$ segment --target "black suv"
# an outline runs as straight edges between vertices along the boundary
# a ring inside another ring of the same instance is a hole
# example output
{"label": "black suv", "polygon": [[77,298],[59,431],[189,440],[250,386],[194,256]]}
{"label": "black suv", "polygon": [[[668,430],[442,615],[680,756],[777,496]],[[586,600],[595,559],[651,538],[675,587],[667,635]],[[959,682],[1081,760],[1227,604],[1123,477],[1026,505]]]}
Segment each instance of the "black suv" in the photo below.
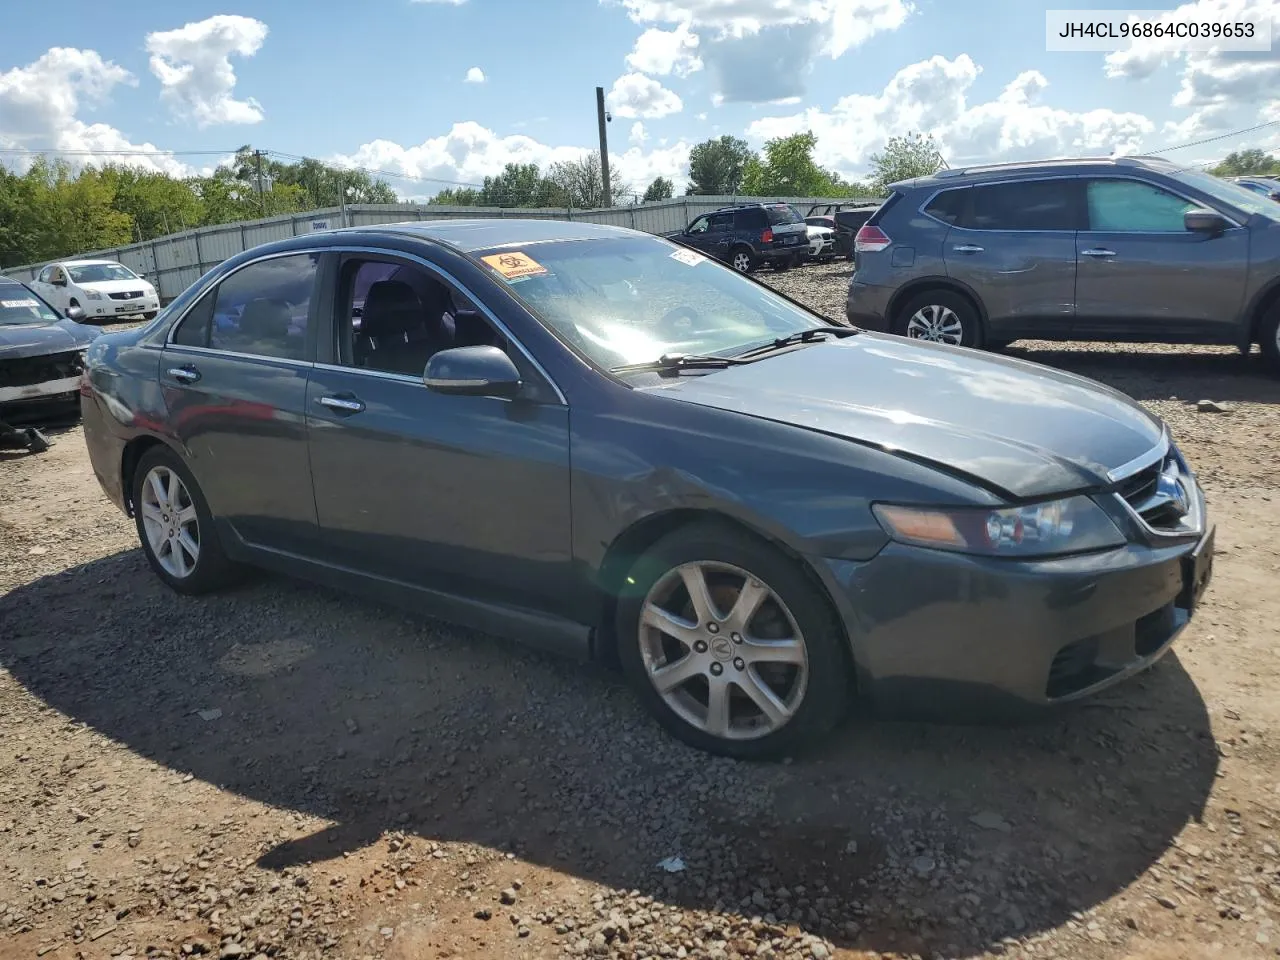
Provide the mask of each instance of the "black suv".
{"label": "black suv", "polygon": [[801,264],[808,256],[807,224],[794,207],[784,203],[752,203],[723,208],[694,219],[685,230],[666,236],[719,259],[744,272],[751,272],[763,263],[768,263],[776,269],[782,270]]}
{"label": "black suv", "polygon": [[834,252],[836,256],[843,256],[850,261],[855,259],[854,245],[856,233],[874,213],[879,205],[878,201],[869,204],[863,203],[847,204],[843,203],[827,204],[815,204],[811,206],[805,218],[808,225],[825,227],[835,232],[835,243]]}
{"label": "black suv", "polygon": [[1280,205],[1225,180],[1157,158],[1128,157],[1007,164],[946,171],[892,185],[892,194],[855,237],[856,267],[848,293],[847,317],[859,326],[958,346],[998,346],[1019,338],[1067,340],[1233,344],[1247,353],[1256,342],[1274,369],[1280,373]]}

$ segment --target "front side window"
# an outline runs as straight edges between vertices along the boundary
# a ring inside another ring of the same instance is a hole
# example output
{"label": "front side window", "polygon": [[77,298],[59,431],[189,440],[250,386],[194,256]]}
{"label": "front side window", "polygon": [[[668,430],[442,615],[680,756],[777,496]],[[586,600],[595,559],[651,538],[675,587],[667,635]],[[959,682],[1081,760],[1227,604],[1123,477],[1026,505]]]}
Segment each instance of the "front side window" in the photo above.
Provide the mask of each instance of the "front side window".
{"label": "front side window", "polygon": [[1089,230],[1113,232],[1158,232],[1185,233],[1184,213],[1197,208],[1196,204],[1151,184],[1134,180],[1090,180],[1086,186]]}
{"label": "front side window", "polygon": [[544,325],[603,369],[653,361],[667,353],[734,355],[798,331],[824,325],[821,319],[713,260],[655,237],[628,237],[615,239],[540,243],[525,250],[500,249],[476,252],[475,258],[529,307]]}
{"label": "front side window", "polygon": [[67,268],[72,280],[76,284],[92,283],[107,281],[140,279],[130,270],[117,262],[107,264],[91,264]]}
{"label": "front side window", "polygon": [[228,276],[188,312],[172,337],[175,343],[266,357],[295,360],[305,360],[309,312],[319,257],[313,253],[275,258],[254,263]]}
{"label": "front side window", "polygon": [[687,232],[690,234],[701,234],[707,231],[709,223],[709,218],[704,216],[696,219],[689,227]]}
{"label": "front side window", "polygon": [[1071,179],[1044,180],[1015,182],[972,187],[968,190],[967,205],[955,223],[961,227],[984,230],[1037,231],[1069,231],[1077,229],[1075,213],[1078,181]]}

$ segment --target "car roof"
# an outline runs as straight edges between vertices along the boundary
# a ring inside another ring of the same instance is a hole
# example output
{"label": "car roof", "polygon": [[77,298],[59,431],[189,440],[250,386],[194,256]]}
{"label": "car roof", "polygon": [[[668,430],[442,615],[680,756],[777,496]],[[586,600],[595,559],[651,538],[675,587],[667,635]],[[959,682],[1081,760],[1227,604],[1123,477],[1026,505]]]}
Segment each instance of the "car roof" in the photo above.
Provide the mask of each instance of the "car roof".
{"label": "car roof", "polygon": [[94,265],[119,264],[119,261],[104,259],[77,259],[71,260],[58,261],[51,265],[66,266],[79,266]]}
{"label": "car roof", "polygon": [[339,229],[328,232],[334,235],[349,233],[391,233],[413,238],[424,238],[448,245],[464,253],[491,248],[527,245],[544,242],[613,239],[631,236],[650,236],[629,229],[591,222],[531,219],[483,218],[479,219],[445,219],[392,223]]}
{"label": "car roof", "polygon": [[1074,157],[980,165],[946,169],[930,175],[900,181],[889,185],[890,190],[899,191],[909,189],[957,186],[997,179],[1016,178],[1022,175],[1046,174],[1058,171],[1076,173],[1113,172],[1117,169],[1143,169],[1155,172],[1174,172],[1182,168],[1173,162],[1160,157],[1144,156],[1126,156],[1122,157]]}

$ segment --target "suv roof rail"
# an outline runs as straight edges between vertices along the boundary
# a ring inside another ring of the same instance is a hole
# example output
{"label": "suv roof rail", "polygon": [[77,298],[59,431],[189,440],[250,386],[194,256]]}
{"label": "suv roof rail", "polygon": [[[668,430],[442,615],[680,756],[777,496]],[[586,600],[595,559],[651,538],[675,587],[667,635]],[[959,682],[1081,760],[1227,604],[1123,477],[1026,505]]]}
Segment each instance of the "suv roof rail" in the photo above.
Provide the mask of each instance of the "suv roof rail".
{"label": "suv roof rail", "polygon": [[1098,156],[1100,157],[1062,157],[1031,161],[1013,161],[1000,163],[980,164],[942,170],[933,174],[933,178],[946,179],[976,173],[1022,168],[1032,169],[1040,167],[1068,163],[1096,163],[1115,162],[1118,158]]}

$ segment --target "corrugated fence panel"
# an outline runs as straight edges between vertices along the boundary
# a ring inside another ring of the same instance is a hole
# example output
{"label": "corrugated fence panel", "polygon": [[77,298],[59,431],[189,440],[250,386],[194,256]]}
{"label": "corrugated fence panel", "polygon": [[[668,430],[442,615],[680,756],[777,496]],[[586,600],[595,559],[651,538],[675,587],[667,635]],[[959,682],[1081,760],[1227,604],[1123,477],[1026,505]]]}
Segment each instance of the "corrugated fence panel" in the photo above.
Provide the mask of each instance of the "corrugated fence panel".
{"label": "corrugated fence panel", "polygon": [[245,250],[262,244],[289,238],[294,236],[292,225],[292,216],[282,220],[270,221],[260,221],[244,225]]}
{"label": "corrugated fence panel", "polygon": [[208,228],[208,232],[201,235],[201,258],[203,262],[212,266],[235,255],[244,249],[241,232],[239,225]]}

